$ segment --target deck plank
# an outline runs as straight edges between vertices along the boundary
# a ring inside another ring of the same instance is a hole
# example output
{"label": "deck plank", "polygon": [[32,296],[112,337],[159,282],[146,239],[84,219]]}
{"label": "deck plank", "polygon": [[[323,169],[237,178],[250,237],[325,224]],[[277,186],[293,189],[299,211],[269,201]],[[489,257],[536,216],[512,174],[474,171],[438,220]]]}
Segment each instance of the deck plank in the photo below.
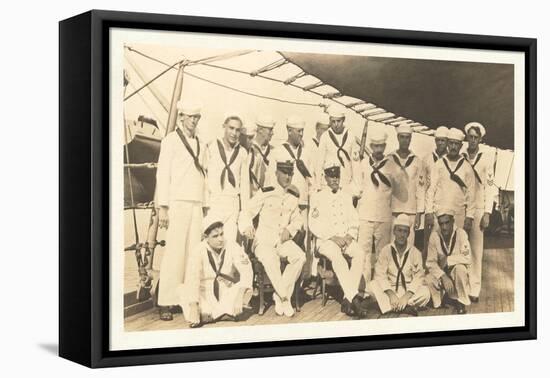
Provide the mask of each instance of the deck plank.
{"label": "deck plank", "polygon": [[[482,289],[479,302],[468,307],[468,313],[486,313],[506,311],[513,311],[514,305],[514,249],[488,249],[484,251]],[[246,320],[241,322],[225,321],[206,325],[203,327],[229,327],[245,325],[258,325],[315,322],[321,322],[351,319],[344,314],[340,312],[340,305],[335,299],[330,299],[324,308],[321,304],[321,296],[304,303],[301,311],[296,313],[294,317],[290,318],[275,315],[273,304],[269,306],[263,316],[254,313]],[[174,320],[170,322],[160,321],[158,315],[158,310],[152,309],[129,317],[125,319],[125,331],[165,330],[189,328],[182,314],[174,314]],[[443,307],[438,309],[428,308],[420,312],[418,316],[442,316],[455,313],[452,308]],[[372,299],[369,303],[368,319],[377,319],[380,315],[377,305]]]}

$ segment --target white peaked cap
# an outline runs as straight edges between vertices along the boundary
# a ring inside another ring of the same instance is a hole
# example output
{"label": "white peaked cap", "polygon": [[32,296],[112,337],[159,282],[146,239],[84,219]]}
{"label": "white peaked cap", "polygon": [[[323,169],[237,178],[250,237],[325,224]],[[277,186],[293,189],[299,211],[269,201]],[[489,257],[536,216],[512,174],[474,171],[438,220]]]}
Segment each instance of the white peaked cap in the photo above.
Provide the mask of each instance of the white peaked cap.
{"label": "white peaked cap", "polygon": [[408,124],[400,124],[396,129],[397,134],[412,134],[412,129],[410,125]]}
{"label": "white peaked cap", "polygon": [[297,129],[303,129],[305,125],[305,124],[304,120],[301,117],[293,115],[287,118],[286,126]]}
{"label": "white peaked cap", "polygon": [[328,109],[328,113],[329,117],[338,118],[344,118],[345,116],[345,114],[343,110],[338,108],[334,106],[330,106]]}
{"label": "white peaked cap", "polygon": [[374,144],[382,144],[386,143],[387,138],[387,134],[385,130],[380,126],[374,126],[368,129],[369,136],[369,143]]}
{"label": "white peaked cap", "polygon": [[190,101],[188,100],[179,100],[177,104],[177,109],[179,110],[186,115],[192,116],[193,115],[200,115],[201,113],[201,106],[199,103]]}
{"label": "white peaked cap", "polygon": [[439,138],[448,138],[449,130],[447,127],[443,126],[439,126],[436,130],[434,136],[434,137]]}
{"label": "white peaked cap", "polygon": [[460,130],[456,128],[451,128],[449,131],[448,135],[448,139],[463,141],[465,136],[463,132]]}
{"label": "white peaked cap", "polygon": [[466,134],[469,132],[470,128],[475,127],[476,127],[480,130],[481,136],[482,137],[484,137],[486,133],[486,131],[484,127],[481,123],[477,122],[471,122],[467,124],[466,124],[464,129],[465,129]]}
{"label": "white peaked cap", "polygon": [[410,228],[410,223],[409,216],[408,216],[405,214],[401,214],[396,217],[396,218],[393,225],[396,226],[405,226]]}
{"label": "white peaked cap", "polygon": [[275,122],[273,118],[269,115],[261,115],[263,116],[259,116],[256,121],[256,125],[261,127],[272,128],[275,126]]}

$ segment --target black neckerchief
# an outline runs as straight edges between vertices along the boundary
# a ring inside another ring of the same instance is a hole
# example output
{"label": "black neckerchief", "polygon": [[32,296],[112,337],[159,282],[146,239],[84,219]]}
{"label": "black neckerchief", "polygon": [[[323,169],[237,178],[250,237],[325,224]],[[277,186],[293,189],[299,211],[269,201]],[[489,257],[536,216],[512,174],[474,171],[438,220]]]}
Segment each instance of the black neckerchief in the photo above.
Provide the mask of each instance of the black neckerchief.
{"label": "black neckerchief", "polygon": [[196,142],[197,146],[197,154],[195,155],[188,142],[187,139],[180,128],[176,128],[176,131],[181,140],[189,154],[190,154],[194,162],[194,164],[197,170],[204,176],[205,176],[205,172],[203,167],[201,166],[199,161],[200,151],[200,143],[198,137],[195,137]]}
{"label": "black neckerchief", "polygon": [[283,145],[292,158],[295,162],[296,163],[296,167],[301,174],[304,178],[308,177],[312,177],[304,162],[301,158],[302,151],[302,147],[300,144],[298,147],[296,156],[293,152],[289,144],[287,143],[283,143]]}
{"label": "black neckerchief", "polygon": [[312,139],[312,140],[317,147],[319,147],[319,141],[317,139],[313,138]]}
{"label": "black neckerchief", "polygon": [[343,147],[345,144],[347,140],[348,136],[348,131],[345,132],[342,139],[342,143],[340,145],[338,142],[332,130],[328,130],[329,137],[337,148],[337,158],[338,158],[340,162],[342,167],[345,167],[344,159],[341,157],[340,153],[343,153],[348,162],[350,161],[350,157],[348,153]]}
{"label": "black neckerchief", "polygon": [[213,292],[215,297],[219,302],[219,283],[218,278],[222,278],[234,283],[239,282],[233,277],[228,275],[221,272],[224,262],[226,250],[225,249],[221,252],[220,259],[220,263],[218,267],[216,267],[215,261],[211,251],[207,247],[207,253],[209,262],[212,269],[215,273],[215,276],[213,284]]}
{"label": "black neckerchief", "polygon": [[262,152],[260,147],[256,144],[252,144],[252,146],[261,156],[265,165],[269,165],[268,154],[269,156],[270,150],[270,146],[268,143],[265,154]]}
{"label": "black neckerchief", "polygon": [[456,183],[462,189],[466,189],[466,185],[464,182],[456,173],[461,167],[464,162],[464,158],[461,158],[458,162],[454,170],[451,170],[448,162],[447,158],[444,157],[442,160],[444,164],[450,175],[450,179]]}
{"label": "black neckerchief", "polygon": [[257,189],[258,189],[262,190],[263,188],[255,174],[253,169],[255,161],[255,155],[253,151],[251,153],[251,158],[249,168],[249,174],[251,183],[257,187]]}
{"label": "black neckerchief", "polygon": [[376,177],[377,174],[379,178],[386,186],[391,187],[391,183],[390,180],[379,170],[384,167],[388,160],[386,159],[382,159],[377,165],[375,161],[374,161],[372,157],[369,157],[369,163],[372,169],[372,171],[370,175],[372,183],[376,186],[374,187],[379,187],[379,182],[377,178]]}
{"label": "black neckerchief", "polygon": [[453,252],[456,242],[456,234],[457,236],[456,230],[454,230],[451,240],[450,248],[448,248],[446,244],[442,235],[440,233],[439,235],[441,247],[443,251],[446,256],[450,256]]}
{"label": "black neckerchief", "polygon": [[397,153],[396,151],[392,156],[395,162],[400,168],[404,170],[409,167],[412,163],[415,157],[415,155],[409,155],[404,165],[401,164],[401,162],[400,158]]}
{"label": "black neckerchief", "polygon": [[476,166],[479,162],[481,158],[482,154],[482,152],[479,152],[476,157],[474,163],[470,163],[470,160],[468,155],[466,151],[463,155],[464,159],[469,162],[471,166],[477,181],[480,185],[482,182],[482,181],[477,170],[475,168]]}
{"label": "black neckerchief", "polygon": [[406,251],[401,265],[400,266],[398,260],[397,255],[398,253],[392,244],[391,248],[391,252],[394,263],[398,270],[397,275],[397,277],[395,287],[395,292],[397,293],[400,283],[401,283],[405,291],[407,290],[406,282],[403,270],[409,255],[409,250]]}
{"label": "black neckerchief", "polygon": [[229,163],[227,160],[227,156],[226,156],[224,147],[222,142],[218,138],[217,142],[218,148],[222,162],[224,163],[224,167],[221,172],[220,181],[221,188],[223,189],[225,184],[225,177],[227,172],[227,177],[230,184],[234,187],[236,186],[236,182],[235,177],[230,167],[236,159],[238,155],[240,148],[239,144],[236,145],[230,158]]}

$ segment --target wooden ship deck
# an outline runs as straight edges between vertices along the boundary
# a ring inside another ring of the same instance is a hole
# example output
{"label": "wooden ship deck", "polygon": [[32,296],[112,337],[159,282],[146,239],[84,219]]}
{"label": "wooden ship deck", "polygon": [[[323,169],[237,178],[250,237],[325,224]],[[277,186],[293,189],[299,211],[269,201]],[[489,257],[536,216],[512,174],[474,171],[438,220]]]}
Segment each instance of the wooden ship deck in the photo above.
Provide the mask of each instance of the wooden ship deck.
{"label": "wooden ship deck", "polygon": [[[483,261],[483,286],[479,302],[468,307],[468,313],[472,314],[481,313],[510,312],[514,310],[514,248],[485,249]],[[290,318],[276,315],[273,306],[269,306],[263,315],[252,312],[247,315],[247,319],[240,322],[224,321],[206,325],[203,327],[229,327],[245,325],[260,325],[351,320],[351,318],[340,312],[340,304],[331,298],[323,308],[321,301],[321,296],[319,295],[315,298],[304,303],[300,311]],[[158,309],[151,308],[125,318],[125,331],[143,331],[181,329],[189,328],[182,314],[174,314],[174,320],[166,322],[159,319]],[[436,316],[453,314],[454,310],[449,307],[434,309],[429,307],[419,312],[417,316]],[[374,300],[369,300],[370,309],[368,319],[376,319],[380,317],[380,313]],[[383,317],[395,317],[395,314],[387,314]],[[255,302],[253,297],[252,304],[253,309]]]}

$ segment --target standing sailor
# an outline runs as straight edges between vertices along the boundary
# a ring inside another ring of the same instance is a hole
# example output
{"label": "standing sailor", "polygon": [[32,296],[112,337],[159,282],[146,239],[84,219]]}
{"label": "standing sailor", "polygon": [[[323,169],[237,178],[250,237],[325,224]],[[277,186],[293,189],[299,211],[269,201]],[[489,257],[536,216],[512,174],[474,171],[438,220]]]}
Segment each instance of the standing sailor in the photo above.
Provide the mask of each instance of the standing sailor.
{"label": "standing sailor", "polygon": [[157,206],[159,207],[159,227],[167,229],[166,238],[166,248],[161,262],[160,271],[158,301],[160,308],[160,319],[165,320],[173,320],[170,307],[180,303],[179,289],[184,280],[189,251],[201,242],[201,228],[206,190],[206,174],[205,170],[206,162],[205,146],[201,143],[196,135],[196,128],[201,116],[200,106],[191,103],[179,101],[177,105],[177,128],[162,140],[156,177]]}
{"label": "standing sailor", "polygon": [[247,305],[252,295],[252,284],[253,274],[251,264],[242,247],[235,243],[225,239],[224,234],[224,223],[208,215],[203,224],[203,234],[205,239],[195,247],[191,254],[187,269],[184,294],[181,300],[187,305],[184,305],[184,316],[191,323],[191,327],[196,327],[206,323],[216,321],[224,315],[232,316],[238,321],[243,310],[243,306]]}
{"label": "standing sailor", "polygon": [[426,264],[429,272],[427,279],[431,294],[434,308],[440,307],[444,295],[446,294],[455,307],[458,314],[463,314],[467,312],[465,306],[471,305],[469,297],[470,287],[469,270],[471,262],[470,243],[469,245],[468,236],[464,230],[455,226],[454,221],[453,210],[449,209],[440,209],[437,213],[437,219],[439,226],[437,230],[431,234],[429,242],[427,259]]}
{"label": "standing sailor", "polygon": [[410,150],[410,145],[412,137],[412,128],[407,124],[402,124],[396,128],[399,148],[390,155],[403,174],[404,180],[404,187],[399,192],[399,196],[395,191],[392,200],[393,221],[399,214],[406,214],[409,218],[409,223],[413,226],[409,235],[408,244],[413,246],[415,242],[415,232],[420,226],[421,216],[424,212],[425,206],[425,185],[424,170],[422,160]]}
{"label": "standing sailor", "polygon": [[[292,178],[291,185],[296,186],[300,194],[299,204],[301,211],[307,207],[310,190],[312,183],[311,151],[303,146],[303,135],[305,122],[299,117],[292,116],[287,119],[287,128],[288,140],[278,147],[274,148],[272,155],[275,161],[291,161],[294,165],[294,174]],[[275,175],[275,165],[271,165],[271,175]]]}
{"label": "standing sailor", "polygon": [[[391,201],[393,191],[402,185],[401,173],[393,160],[384,155],[386,145],[387,135],[380,125],[369,129],[369,145],[372,152],[361,161],[354,162],[355,184],[359,189],[360,197],[357,208],[359,215],[359,229],[358,242],[365,254],[364,275],[365,283],[370,282],[372,275],[372,269],[382,247],[390,243],[391,235],[392,213]],[[359,157],[359,153],[354,150],[355,155]]]}
{"label": "standing sailor", "polygon": [[470,231],[475,213],[475,182],[474,174],[470,165],[459,153],[462,146],[464,135],[462,131],[455,128],[451,128],[448,135],[448,154],[437,161],[431,173],[430,185],[426,194],[426,225],[430,227],[434,226],[434,214],[443,209],[450,209],[454,212],[454,217],[457,227],[462,228],[467,232]]}
{"label": "standing sailor", "polygon": [[418,308],[425,307],[430,299],[430,290],[424,283],[424,271],[421,252],[412,245],[408,244],[408,234],[412,231],[408,215],[402,214],[395,219],[393,227],[394,241],[383,248],[376,263],[374,280],[370,282],[370,288],[375,297],[380,309],[383,314],[390,311],[399,312],[408,312],[415,315]]}
{"label": "standing sailor", "polygon": [[256,135],[251,146],[249,167],[250,187],[250,196],[252,196],[259,190],[269,185],[268,169],[270,161],[270,155],[272,148],[270,144],[273,134],[273,127],[275,126],[275,122],[272,117],[267,115],[259,117],[256,121]]}
{"label": "standing sailor", "polygon": [[330,122],[327,114],[326,113],[322,113],[319,117],[317,123],[316,121],[315,130],[315,135],[312,139],[313,146],[315,151],[319,148],[320,140],[322,135],[328,130],[330,126]]}
{"label": "standing sailor", "polygon": [[479,145],[485,134],[485,130],[484,126],[477,122],[470,122],[465,127],[466,137],[468,144],[462,155],[471,166],[475,177],[475,210],[472,228],[469,233],[470,241],[472,249],[472,264],[470,272],[471,286],[471,290],[470,295],[473,302],[477,302],[480,294],[481,284],[484,231],[489,225],[490,216],[495,198],[498,193],[494,181],[494,152],[493,154],[486,150],[481,150]]}
{"label": "standing sailor", "polygon": [[207,176],[209,195],[207,204],[211,216],[223,222],[225,238],[231,242],[235,242],[237,235],[237,220],[240,209],[240,202],[245,203],[249,198],[249,176],[248,155],[245,149],[240,146],[239,142],[240,130],[243,124],[241,118],[236,115],[230,115],[225,118],[223,125],[224,132],[222,139],[217,139],[210,143],[207,150],[208,154]]}
{"label": "standing sailor", "polygon": [[448,127],[443,126],[439,126],[436,130],[434,136],[435,150],[428,154],[424,156],[423,161],[425,181],[425,185],[426,191],[430,184],[431,172],[437,161],[447,154],[448,135],[449,131]]}
{"label": "standing sailor", "polygon": [[[354,314],[361,318],[366,317],[366,308],[364,299],[359,295],[359,284],[363,272],[364,258],[364,252],[356,242],[358,233],[359,221],[357,212],[353,205],[352,196],[339,187],[340,175],[340,167],[337,163],[329,164],[324,171],[327,186],[320,191],[313,194],[311,199],[310,226],[312,232],[317,238],[317,246],[320,254],[326,256],[331,262],[337,278],[344,292],[344,296],[340,310],[350,316]],[[348,266],[345,256],[351,257],[351,264]]]}
{"label": "standing sailor", "polygon": [[250,152],[254,138],[255,138],[256,132],[257,127],[256,127],[255,123],[247,123],[245,122],[241,128],[240,136],[239,141],[240,145],[248,152]]}
{"label": "standing sailor", "polygon": [[322,181],[324,165],[328,162],[332,162],[337,161],[341,169],[341,186],[349,189],[354,194],[353,186],[352,163],[351,157],[352,155],[352,148],[355,138],[351,131],[345,125],[345,113],[334,108],[329,108],[329,121],[330,127],[320,138],[316,163],[315,173],[317,182],[315,186],[318,190],[327,184]]}
{"label": "standing sailor", "polygon": [[[303,222],[298,205],[300,195],[295,187],[290,184],[292,179],[294,166],[293,162],[276,162],[276,181],[275,186],[266,188],[262,191],[258,191],[239,215],[239,230],[246,238],[254,240],[252,250],[263,266],[274,288],[275,312],[279,315],[293,316],[294,312],[290,300],[296,283],[306,259],[304,253],[292,239],[297,232],[302,228]],[[281,258],[286,258],[288,263],[281,274]],[[253,220],[259,213],[259,220],[257,230],[254,229]]]}

